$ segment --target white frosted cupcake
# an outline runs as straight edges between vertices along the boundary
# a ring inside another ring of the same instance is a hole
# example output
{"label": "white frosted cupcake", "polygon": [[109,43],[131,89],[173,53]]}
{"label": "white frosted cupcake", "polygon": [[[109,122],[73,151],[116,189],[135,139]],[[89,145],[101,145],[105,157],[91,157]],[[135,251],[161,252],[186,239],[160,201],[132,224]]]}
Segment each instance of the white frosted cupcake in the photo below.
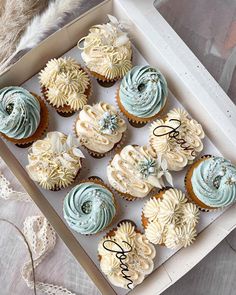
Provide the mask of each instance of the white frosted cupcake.
{"label": "white frosted cupcake", "polygon": [[104,157],[110,151],[120,147],[123,143],[125,131],[126,131],[127,127],[125,120],[121,118],[115,107],[111,105],[104,102],[101,102],[92,106],[86,105],[80,113],[75,123],[75,131],[76,135],[79,139],[81,144],[86,148],[91,155],[98,158]]}
{"label": "white frosted cupcake", "polygon": [[70,185],[74,181],[80,170],[82,166],[81,160],[84,156],[78,147],[79,143],[78,140],[70,135],[66,135],[62,133],[56,131],[54,132],[49,132],[44,139],[36,141],[29,150],[28,159],[29,164],[25,167],[31,179],[38,183],[42,188],[50,190],[58,190],[66,187]]}
{"label": "white frosted cupcake", "polygon": [[167,169],[167,165],[166,161],[156,157],[156,155],[150,147],[145,146],[131,145],[126,145],[121,151],[116,154],[110,162],[107,168],[107,174],[110,185],[119,192],[120,196],[130,201],[146,197],[154,188],[160,188],[164,187],[164,183],[163,179],[164,177],[171,186],[172,184],[172,178],[170,174]]}
{"label": "white frosted cupcake", "polygon": [[91,83],[88,75],[77,62],[77,61],[71,58],[61,58],[55,59],[51,59],[40,73],[39,78],[42,92],[46,101],[56,109],[58,113],[64,116],[68,116],[81,109],[82,109],[85,104],[87,104],[89,96],[91,92]]}
{"label": "white frosted cupcake", "polygon": [[199,210],[195,204],[189,202],[184,193],[180,190],[174,188],[172,189],[165,189],[161,191],[156,195],[148,200],[143,208],[142,219],[142,223],[145,229],[145,234],[147,238],[151,243],[156,244],[164,245],[168,248],[174,249],[180,247],[187,247],[193,243],[197,235],[196,228],[199,218]]}
{"label": "white frosted cupcake", "polygon": [[[115,17],[109,16],[110,22],[105,24],[97,25],[92,26],[89,31],[89,34],[81,39],[78,43],[78,48],[82,50],[81,55],[88,69],[93,76],[99,80],[108,82],[117,80],[121,78],[131,69],[132,65],[131,61],[132,55],[132,50],[131,43],[128,37],[127,33],[122,30],[117,19]],[[83,45],[81,44],[83,40]]]}
{"label": "white frosted cupcake", "polygon": [[183,109],[173,109],[167,114],[166,119],[162,120],[163,119],[157,120],[151,124],[149,141],[151,146],[157,154],[167,161],[167,165],[169,170],[178,171],[182,170],[186,165],[190,164],[203,149],[203,145],[202,140],[205,136],[201,125],[195,120],[189,117],[188,113]]}
{"label": "white frosted cupcake", "polygon": [[112,230],[99,242],[98,249],[98,253],[101,269],[111,283],[116,286],[126,289],[132,289],[143,281],[146,275],[150,274],[153,270],[154,266],[153,260],[156,256],[156,252],[154,247],[147,239],[144,234],[141,234],[133,223],[129,221],[122,221],[116,228]]}

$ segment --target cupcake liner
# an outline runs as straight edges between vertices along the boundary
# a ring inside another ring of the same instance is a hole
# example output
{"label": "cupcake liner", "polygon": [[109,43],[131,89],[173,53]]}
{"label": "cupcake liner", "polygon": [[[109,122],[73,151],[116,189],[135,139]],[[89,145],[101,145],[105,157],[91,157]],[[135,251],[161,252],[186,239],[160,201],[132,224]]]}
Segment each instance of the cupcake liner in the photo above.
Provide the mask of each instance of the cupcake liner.
{"label": "cupcake liner", "polygon": [[159,119],[161,119],[164,115],[167,104],[166,102],[165,104],[161,110],[158,113],[151,117],[147,118],[143,118],[135,116],[129,113],[125,109],[122,104],[120,100],[119,93],[120,86],[119,86],[116,91],[116,97],[115,95],[116,103],[117,105],[120,110],[126,117],[129,121],[133,127],[144,127],[142,126],[135,126],[135,123],[144,125],[144,124],[154,120],[158,118]]}
{"label": "cupcake liner", "polygon": [[[194,162],[189,168],[185,176],[184,182],[185,184],[186,195],[188,199],[196,205],[200,211],[205,212],[213,212],[220,211],[224,209],[223,207],[216,208],[210,207],[201,202],[194,193],[193,190],[191,182],[191,179],[194,168],[197,167],[199,163],[205,160],[203,159],[208,159],[212,157],[212,155],[204,155]],[[194,195],[194,199],[192,198]]]}
{"label": "cupcake liner", "polygon": [[38,101],[40,105],[40,122],[38,127],[34,134],[27,138],[19,139],[17,139],[11,138],[2,133],[1,134],[4,138],[11,142],[20,147],[27,147],[35,141],[42,137],[45,134],[48,127],[49,119],[48,114],[48,110],[45,103],[41,98],[41,97],[36,94],[32,92],[30,92]]}
{"label": "cupcake liner", "polygon": [[101,81],[103,82],[107,82],[114,83],[120,79],[120,77],[111,79],[109,79],[104,76],[93,71],[90,71],[90,70],[87,66],[86,69],[92,77],[96,78],[96,79]]}

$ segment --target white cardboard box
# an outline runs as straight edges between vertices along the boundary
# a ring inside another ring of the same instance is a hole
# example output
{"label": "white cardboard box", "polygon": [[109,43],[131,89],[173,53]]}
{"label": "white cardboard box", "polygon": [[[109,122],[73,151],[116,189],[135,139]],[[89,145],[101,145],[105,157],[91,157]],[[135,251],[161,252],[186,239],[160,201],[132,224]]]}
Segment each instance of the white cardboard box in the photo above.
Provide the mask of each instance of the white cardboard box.
{"label": "white cardboard box", "polygon": [[[105,22],[108,13],[128,21],[131,26],[131,41],[148,63],[158,67],[166,77],[171,91],[181,104],[189,111],[192,116],[202,124],[208,136],[220,153],[232,161],[236,162],[236,107],[207,71],[157,11],[153,5],[153,0],[106,0],[51,36],[36,48],[32,50],[0,77],[0,86],[15,85],[20,85],[39,71],[47,62],[51,58],[60,56],[75,46],[78,39],[85,35],[90,27],[94,24]],[[143,283],[135,288],[130,294],[159,294],[167,288],[186,273],[206,255],[228,234],[236,227],[236,204],[221,214],[214,215],[212,220],[207,219],[204,229],[198,236],[196,241],[191,247],[180,250],[173,255],[167,255],[168,259],[163,262],[152,274],[147,277]],[[29,178],[21,164],[24,165],[24,160],[17,162],[12,152],[16,155],[15,148],[8,144],[6,145],[0,138],[0,155],[5,161],[49,221],[75,257],[88,273],[97,286],[103,294],[126,294],[120,289],[111,287],[87,254],[78,241],[78,236],[71,232],[65,224],[50,197],[46,198],[43,190],[39,189]],[[33,79],[25,84],[30,87],[36,87]]]}

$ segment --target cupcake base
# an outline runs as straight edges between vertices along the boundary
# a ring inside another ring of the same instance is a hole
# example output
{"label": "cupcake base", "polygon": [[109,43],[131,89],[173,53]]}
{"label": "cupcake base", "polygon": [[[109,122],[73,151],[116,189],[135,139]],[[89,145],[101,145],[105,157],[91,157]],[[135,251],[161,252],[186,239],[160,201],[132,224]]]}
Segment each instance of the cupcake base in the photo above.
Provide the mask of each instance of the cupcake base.
{"label": "cupcake base", "polygon": [[117,81],[104,81],[97,79],[98,84],[103,87],[108,88],[113,86],[116,82]]}
{"label": "cupcake base", "polygon": [[2,133],[0,133],[4,138],[13,143],[18,147],[20,147],[24,148],[28,147],[35,141],[42,137],[46,131],[48,127],[48,110],[45,103],[41,98],[41,97],[32,92],[30,92],[38,101],[40,105],[40,122],[38,127],[35,133],[29,137],[28,138],[18,139],[11,138]]}
{"label": "cupcake base", "polygon": [[106,87],[110,87],[114,85],[119,78],[109,79],[104,76],[93,71],[90,71],[87,67],[87,71],[91,74],[90,75],[94,77],[101,86]]}
{"label": "cupcake base", "polygon": [[17,147],[22,148],[27,148],[31,146],[32,144],[33,143],[29,143],[25,144],[15,144]]}
{"label": "cupcake base", "polygon": [[147,123],[147,122],[140,123],[136,122],[133,121],[128,119],[129,124],[134,127],[136,128],[140,128],[144,127]]}
{"label": "cupcake base", "polygon": [[192,181],[191,181],[194,169],[197,168],[200,163],[212,157],[211,155],[206,155],[204,156],[203,156],[198,160],[193,163],[190,167],[185,177],[185,186],[187,193],[188,198],[194,202],[199,208],[199,209],[207,212],[216,210],[221,208],[216,208],[205,205],[203,202],[201,202],[195,194],[193,190],[192,183]]}

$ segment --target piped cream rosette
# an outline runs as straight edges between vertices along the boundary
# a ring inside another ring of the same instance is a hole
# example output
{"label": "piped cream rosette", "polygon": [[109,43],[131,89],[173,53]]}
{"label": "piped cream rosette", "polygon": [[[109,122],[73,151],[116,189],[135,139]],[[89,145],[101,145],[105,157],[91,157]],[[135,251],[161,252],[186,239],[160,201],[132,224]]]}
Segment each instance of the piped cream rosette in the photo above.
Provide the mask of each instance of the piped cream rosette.
{"label": "piped cream rosette", "polygon": [[70,58],[60,58],[56,59],[52,59],[46,64],[45,68],[41,71],[39,75],[40,83],[43,89],[43,93],[48,102],[53,106],[61,111],[69,109],[75,111],[81,110],[86,103],[87,105],[88,97],[90,94],[91,87],[91,83],[88,75],[74,59]]}
{"label": "piped cream rosette", "polygon": [[186,247],[192,244],[197,236],[196,227],[199,220],[199,210],[195,204],[189,202],[184,193],[180,190],[174,188],[172,189],[165,189],[161,191],[156,195],[148,200],[143,208],[142,221],[145,230],[145,234],[147,238],[151,243],[164,245],[168,248],[174,249],[180,247]]}
{"label": "piped cream rosette", "polygon": [[78,147],[79,146],[79,142],[75,137],[58,132],[49,132],[43,140],[39,140],[35,142],[32,146],[29,151],[28,159],[29,163],[26,167],[27,172],[32,179],[45,189],[53,190],[57,190],[69,186],[73,182],[82,166],[81,163],[81,159],[84,157],[81,151]]}

